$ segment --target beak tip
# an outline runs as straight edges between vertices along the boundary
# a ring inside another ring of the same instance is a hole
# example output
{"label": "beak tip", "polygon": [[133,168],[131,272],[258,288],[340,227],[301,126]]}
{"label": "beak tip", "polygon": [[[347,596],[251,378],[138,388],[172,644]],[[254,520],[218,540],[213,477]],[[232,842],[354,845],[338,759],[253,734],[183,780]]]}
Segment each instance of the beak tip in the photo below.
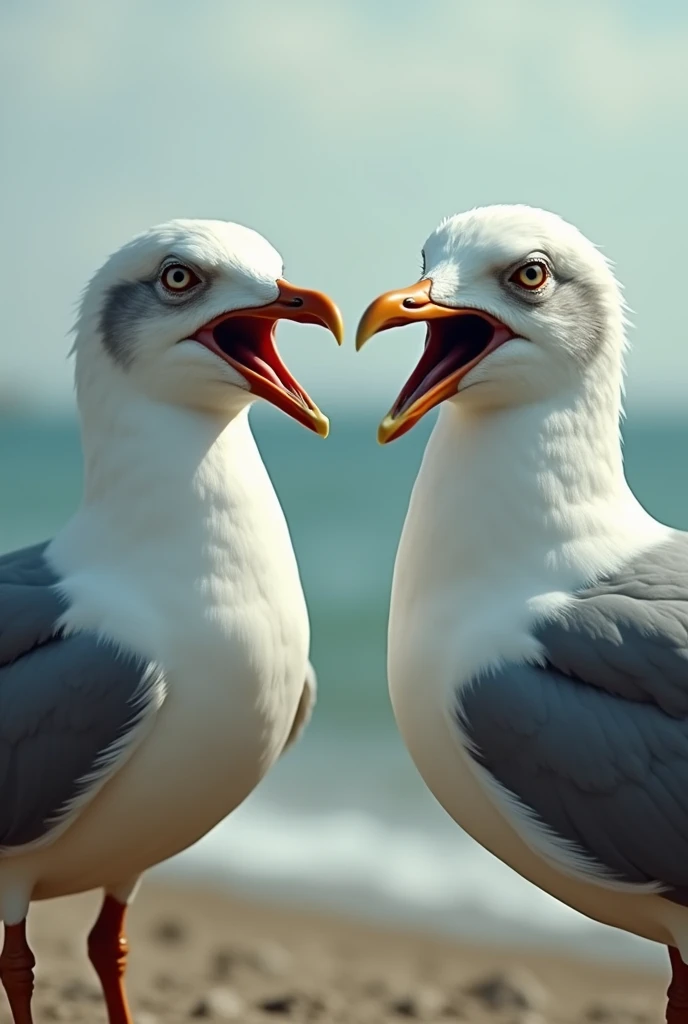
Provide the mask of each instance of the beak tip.
{"label": "beak tip", "polygon": [[323,326],[327,328],[336,340],[338,347],[343,345],[345,338],[345,326],[341,315],[338,310],[335,310],[335,315],[328,316],[327,320],[323,319],[321,322]]}
{"label": "beak tip", "polygon": [[345,339],[345,326],[343,317],[339,307],[326,296],[323,296],[328,308],[325,315],[321,314],[320,321],[322,325],[328,329],[335,339],[338,345],[341,346]]}
{"label": "beak tip", "polygon": [[314,417],[314,426],[313,428],[318,435],[324,439],[328,437],[330,430],[330,426],[329,419],[323,414],[318,411],[318,415]]}
{"label": "beak tip", "polygon": [[396,425],[396,421],[392,417],[388,415],[379,425],[377,433],[377,440],[380,445],[384,445],[393,439]]}

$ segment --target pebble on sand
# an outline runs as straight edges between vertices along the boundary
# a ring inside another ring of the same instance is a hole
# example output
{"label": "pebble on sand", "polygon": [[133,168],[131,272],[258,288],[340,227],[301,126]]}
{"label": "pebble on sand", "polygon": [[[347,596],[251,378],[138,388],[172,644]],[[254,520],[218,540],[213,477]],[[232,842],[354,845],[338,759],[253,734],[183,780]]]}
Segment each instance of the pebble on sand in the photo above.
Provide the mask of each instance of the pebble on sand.
{"label": "pebble on sand", "polygon": [[190,1013],[190,1017],[203,1019],[208,1018],[223,1020],[234,1020],[241,1016],[245,1013],[245,1004],[242,998],[230,988],[213,988],[207,993],[195,1004]]}
{"label": "pebble on sand", "polygon": [[496,972],[474,982],[467,987],[465,993],[491,1010],[522,1010],[541,1011],[547,1000],[547,993],[539,981],[527,971],[521,969],[510,971]]}

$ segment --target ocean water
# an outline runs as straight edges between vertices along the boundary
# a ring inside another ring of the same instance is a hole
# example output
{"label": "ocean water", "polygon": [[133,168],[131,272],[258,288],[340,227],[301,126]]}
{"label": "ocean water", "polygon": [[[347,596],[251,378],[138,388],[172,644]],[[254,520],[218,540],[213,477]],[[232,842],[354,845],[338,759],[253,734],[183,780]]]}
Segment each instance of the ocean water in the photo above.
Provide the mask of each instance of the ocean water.
{"label": "ocean water", "polygon": [[[159,870],[203,875],[260,898],[304,902],[483,940],[559,945],[590,954],[652,961],[663,956],[659,948],[589,922],[524,881],[474,843],[441,810],[418,777],[394,727],[385,681],[386,620],[393,559],[410,491],[431,424],[422,424],[400,441],[383,449],[375,443],[375,416],[333,416],[332,436],[324,442],[272,411],[253,416],[254,430],[289,521],[311,613],[313,661],[319,676],[318,710],[302,742],[284,758],[244,805],[192,849]],[[78,431],[73,419],[0,418],[0,552],[49,537],[75,508],[80,495],[81,467]],[[626,470],[635,492],[653,514],[674,526],[688,528],[688,421],[634,420],[625,429]]]}

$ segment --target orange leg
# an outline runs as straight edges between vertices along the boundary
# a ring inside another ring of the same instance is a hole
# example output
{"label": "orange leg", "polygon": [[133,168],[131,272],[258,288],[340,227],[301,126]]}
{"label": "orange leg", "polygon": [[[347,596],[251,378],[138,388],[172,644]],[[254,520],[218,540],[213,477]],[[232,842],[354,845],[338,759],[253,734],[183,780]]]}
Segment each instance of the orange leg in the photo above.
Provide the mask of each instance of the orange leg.
{"label": "orange leg", "polygon": [[110,895],[106,895],[98,918],[88,937],[88,949],[89,957],[99,977],[102,987],[110,1024],[134,1024],[129,1010],[123,980],[127,959],[128,945],[124,930],[124,920],[127,907]]}
{"label": "orange leg", "polygon": [[26,921],[24,920],[17,924],[5,925],[4,945],[0,957],[0,977],[5,990],[15,1024],[33,1024],[31,1005],[34,981],[33,972],[36,961],[26,939]]}
{"label": "orange leg", "polygon": [[669,952],[672,970],[672,979],[667,992],[668,999],[666,1017],[668,1024],[688,1024],[688,967],[683,961],[677,949],[669,946]]}

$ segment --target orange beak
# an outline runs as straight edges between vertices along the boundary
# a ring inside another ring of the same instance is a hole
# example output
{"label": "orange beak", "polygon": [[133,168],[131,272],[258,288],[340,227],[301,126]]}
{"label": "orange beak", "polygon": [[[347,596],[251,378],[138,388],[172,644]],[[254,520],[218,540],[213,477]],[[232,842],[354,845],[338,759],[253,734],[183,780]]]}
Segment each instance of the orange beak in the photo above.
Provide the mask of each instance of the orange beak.
{"label": "orange beak", "polygon": [[304,323],[317,324],[330,330],[339,344],[343,342],[344,328],[341,313],[333,301],[323,293],[297,288],[283,280],[277,280],[279,293],[276,299],[267,305],[238,309],[222,314],[196,332],[193,338],[237,370],[248,382],[251,393],[263,398],[321,436],[326,437],[329,431],[329,422],[283,363],[276,348],[274,335],[277,322],[284,319]]}
{"label": "orange beak", "polygon": [[426,279],[407,289],[385,293],[374,300],[364,313],[357,330],[356,347],[358,351],[374,334],[396,327],[423,321],[428,323],[425,348],[421,359],[378,429],[378,441],[384,444],[401,436],[409,430],[431,409],[447,398],[455,396],[461,381],[485,356],[516,335],[510,329],[490,315],[477,309],[448,307],[434,302],[430,295],[432,280]]}

